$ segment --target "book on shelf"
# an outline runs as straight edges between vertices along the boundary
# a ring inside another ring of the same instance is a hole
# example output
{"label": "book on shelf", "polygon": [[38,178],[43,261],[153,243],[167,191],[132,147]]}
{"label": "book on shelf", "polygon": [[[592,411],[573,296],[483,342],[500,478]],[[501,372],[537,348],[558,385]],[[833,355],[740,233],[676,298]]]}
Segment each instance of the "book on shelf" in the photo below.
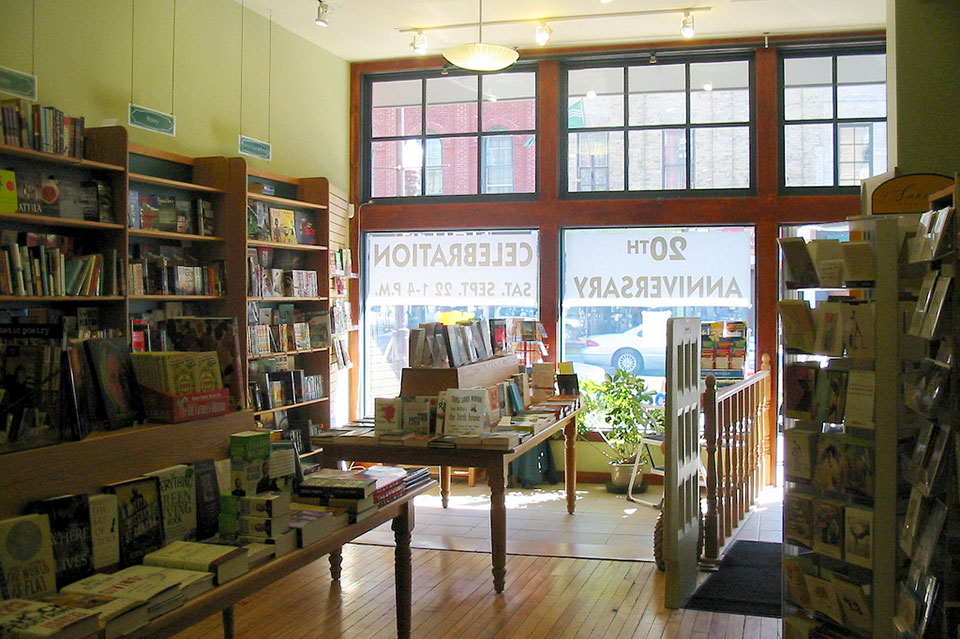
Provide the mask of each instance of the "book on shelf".
{"label": "book on shelf", "polygon": [[815,570],[811,562],[802,556],[783,555],[782,564],[787,598],[803,608],[807,609],[811,607],[810,597],[806,581],[806,576]]}
{"label": "book on shelf", "polygon": [[0,101],[0,109],[2,113],[4,140],[8,145],[77,158],[85,158],[85,118],[66,115],[63,111],[52,106],[44,106],[22,98],[12,98]]}
{"label": "book on shelf", "polygon": [[246,549],[242,548],[200,542],[177,541],[163,548],[148,554],[143,559],[144,565],[214,573],[216,585],[222,585],[248,572],[249,568]]}
{"label": "book on shelf", "polygon": [[785,280],[789,288],[810,287],[820,286],[818,274],[805,240],[799,237],[782,237],[778,239],[787,267],[787,272]]}
{"label": "book on shelf", "polygon": [[854,505],[848,505],[845,510],[844,517],[844,560],[859,566],[869,568],[873,567],[874,522],[872,509],[864,506]]}
{"label": "book on shelf", "polygon": [[247,236],[249,240],[262,241],[271,240],[271,222],[269,208],[265,202],[254,200],[250,200],[247,206]]}
{"label": "book on shelf", "polygon": [[97,571],[109,571],[117,567],[119,559],[118,507],[117,494],[100,493],[88,496],[93,560],[93,568]]}
{"label": "book on shelf", "polygon": [[814,352],[824,355],[833,356],[842,356],[844,347],[843,338],[843,321],[845,306],[839,302],[825,302],[817,305],[813,312],[814,324],[816,329],[814,345]]}
{"label": "book on shelf", "polygon": [[158,479],[154,477],[142,477],[109,484],[103,487],[103,491],[117,496],[118,508],[118,524],[120,555],[119,566],[125,567],[140,563],[146,554],[159,548],[163,542],[163,521]]}
{"label": "book on shelf", "polygon": [[4,598],[31,598],[39,595],[56,592],[56,565],[53,550],[53,542],[49,520],[47,514],[31,514],[22,516],[0,520],[0,570],[2,574],[0,581],[0,595]]}
{"label": "book on shelf", "polygon": [[843,616],[845,624],[849,627],[864,633],[871,633],[873,626],[873,617],[870,599],[863,585],[851,582],[833,573],[831,580],[835,589],[837,600]]}
{"label": "book on shelf", "polygon": [[135,380],[130,352],[123,337],[85,340],[84,346],[91,365],[101,404],[104,409],[109,427],[113,429],[129,426],[143,417],[143,411],[139,399],[140,395],[135,388]]}
{"label": "book on shelf", "polygon": [[819,364],[814,362],[787,363],[784,369],[784,413],[787,418],[812,420],[814,414],[813,410],[814,392],[816,388],[817,375],[820,369]]}
{"label": "book on shelf", "polygon": [[784,347],[788,352],[801,353],[815,353],[816,339],[816,330],[812,313],[809,303],[805,300],[779,300],[777,304],[783,332]]}
{"label": "book on shelf", "polygon": [[317,242],[317,230],[315,224],[315,215],[311,212],[295,211],[295,231],[296,243],[307,245],[315,245]]}
{"label": "book on shelf", "polygon": [[787,493],[784,500],[784,538],[790,542],[812,548],[814,538],[815,506],[816,498],[809,494],[798,492],[794,490]]}
{"label": "book on shelf", "polygon": [[178,464],[159,470],[143,473],[148,477],[156,477],[159,482],[160,497],[163,522],[164,543],[169,544],[176,541],[196,539],[196,493],[194,468],[186,464]]}
{"label": "book on shelf", "polygon": [[217,353],[223,386],[230,390],[231,407],[235,410],[242,410],[245,405],[245,394],[243,386],[243,367],[240,355],[238,330],[236,317],[178,317],[168,319],[166,323],[167,337],[172,348],[176,350],[189,351],[212,351]]}
{"label": "book on shelf", "polygon": [[845,436],[840,444],[841,460],[842,489],[844,493],[860,497],[872,498],[874,494],[875,479],[874,462],[874,442],[870,439],[860,439],[849,436]]}
{"label": "book on shelf", "polygon": [[806,580],[810,601],[810,606],[812,610],[824,615],[839,624],[843,624],[843,617],[836,594],[836,589],[832,581],[809,574],[806,574]]}
{"label": "book on shelf", "polygon": [[813,469],[813,485],[821,490],[833,492],[841,492],[843,487],[843,435],[838,433],[821,433],[817,438],[816,458]]}
{"label": "book on shelf", "polygon": [[5,452],[54,444],[62,440],[62,405],[60,401],[60,374],[61,354],[58,346],[18,344],[0,344],[0,355],[5,382],[0,390],[0,452]]}
{"label": "book on shelf", "polygon": [[872,286],[875,280],[875,259],[873,253],[872,243],[868,241],[847,241],[840,244],[842,253],[843,269],[843,284],[849,287]]}
{"label": "book on shelf", "polygon": [[826,368],[818,371],[816,378],[817,385],[814,390],[813,409],[814,421],[818,423],[841,424],[845,413],[846,391],[848,376],[848,371],[840,369]]}
{"label": "book on shelf", "polygon": [[909,335],[919,336],[928,307],[929,308],[935,286],[939,277],[939,270],[931,270],[925,274],[918,293],[917,302],[913,313],[912,313],[907,333]]}
{"label": "book on shelf", "polygon": [[815,504],[814,537],[813,549],[821,554],[838,559],[843,559],[844,541],[844,525],[845,503],[838,500],[828,499],[818,499]]}
{"label": "book on shelf", "polygon": [[295,213],[293,210],[280,208],[269,208],[270,224],[270,240],[274,242],[290,244],[297,244],[297,239]]}
{"label": "book on shelf", "polygon": [[66,593],[77,593],[117,597],[140,602],[146,606],[149,618],[153,619],[181,605],[184,599],[181,593],[182,576],[167,572],[163,568],[136,564],[111,574],[98,573],[66,586],[60,591]]}
{"label": "book on shelf", "polygon": [[937,279],[931,295],[929,304],[923,318],[918,336],[928,339],[940,337],[953,326],[951,314],[952,302],[950,301],[951,277],[941,275]]}
{"label": "book on shelf", "polygon": [[55,639],[87,639],[97,636],[99,627],[98,612],[48,602],[32,601],[14,598],[0,602],[0,636],[18,638],[51,637]]}
{"label": "book on shelf", "polygon": [[93,551],[89,501],[86,494],[70,494],[40,500],[29,505],[28,510],[48,516],[53,545],[53,552],[56,565],[56,583],[58,588],[92,574],[94,570]]}

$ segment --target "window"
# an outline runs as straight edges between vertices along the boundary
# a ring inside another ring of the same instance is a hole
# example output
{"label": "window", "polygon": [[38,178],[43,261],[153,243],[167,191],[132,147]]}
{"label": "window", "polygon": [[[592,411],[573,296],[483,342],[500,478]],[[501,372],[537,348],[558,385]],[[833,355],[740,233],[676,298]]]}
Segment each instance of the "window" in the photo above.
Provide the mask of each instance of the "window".
{"label": "window", "polygon": [[483,75],[454,73],[412,76],[406,75],[368,78],[366,82],[366,165],[370,169],[364,177],[365,194],[370,198],[407,198],[535,193],[536,187],[536,72],[523,70]]}
{"label": "window", "polygon": [[418,327],[423,322],[442,321],[450,323],[468,316],[485,318],[500,317],[539,318],[539,235],[537,230],[510,230],[506,231],[449,231],[370,233],[364,235],[363,345],[364,405],[371,415],[374,397],[396,396],[399,392],[401,371],[407,363],[409,329]]}
{"label": "window", "polygon": [[747,372],[754,370],[755,301],[753,228],[749,227],[683,227],[679,228],[631,228],[569,229],[562,232],[561,359],[572,361],[581,378],[598,379],[620,368],[643,376],[651,388],[662,393],[665,376],[666,321],[671,317],[695,316],[704,321],[747,322]]}
{"label": "window", "polygon": [[691,61],[661,60],[653,64],[648,61],[597,67],[573,65],[566,69],[566,180],[568,193],[611,192],[674,194],[695,191],[726,191],[750,189],[752,180],[751,124],[751,61],[746,59],[715,59]]}
{"label": "window", "polygon": [[857,187],[863,179],[887,170],[887,145],[886,62],[884,52],[875,48],[835,54],[807,53],[787,54],[782,58],[783,187],[832,190],[841,187]]}

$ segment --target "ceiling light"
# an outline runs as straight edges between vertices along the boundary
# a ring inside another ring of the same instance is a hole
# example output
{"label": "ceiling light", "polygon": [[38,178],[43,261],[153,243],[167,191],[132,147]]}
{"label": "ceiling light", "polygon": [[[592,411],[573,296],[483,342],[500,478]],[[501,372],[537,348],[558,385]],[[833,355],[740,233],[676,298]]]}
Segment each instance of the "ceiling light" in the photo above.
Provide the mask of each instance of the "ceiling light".
{"label": "ceiling light", "polygon": [[597,97],[597,95],[596,91],[591,89],[586,92],[585,97],[588,99],[593,99]]}
{"label": "ceiling light", "polygon": [[681,20],[681,26],[680,32],[683,38],[691,38],[695,35],[694,20],[689,11],[685,11]]}
{"label": "ceiling light", "polygon": [[443,50],[443,57],[456,66],[464,69],[476,71],[494,71],[503,69],[515,63],[519,57],[518,52],[513,49],[499,45],[483,43],[482,38],[482,0],[479,0],[478,33],[478,41],[474,43],[455,46]]}
{"label": "ceiling light", "polygon": [[551,39],[552,30],[545,22],[539,24],[536,30],[535,39],[539,46],[543,46]]}
{"label": "ceiling light", "polygon": [[424,55],[427,51],[427,39],[422,31],[418,31],[414,36],[410,46],[417,54]]}
{"label": "ceiling light", "polygon": [[607,4],[613,1],[614,0],[600,0],[600,3],[603,4]]}
{"label": "ceiling light", "polygon": [[314,23],[324,27],[329,26],[328,20],[328,16],[330,12],[330,8],[328,4],[322,0],[318,0],[317,16]]}

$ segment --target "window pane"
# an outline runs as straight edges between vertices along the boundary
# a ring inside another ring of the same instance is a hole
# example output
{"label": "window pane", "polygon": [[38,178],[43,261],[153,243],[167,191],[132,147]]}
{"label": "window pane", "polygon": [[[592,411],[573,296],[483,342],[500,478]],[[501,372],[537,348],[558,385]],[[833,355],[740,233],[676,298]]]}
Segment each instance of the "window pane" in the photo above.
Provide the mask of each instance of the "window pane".
{"label": "window pane", "polygon": [[477,194],[477,136],[472,136],[447,138],[427,139],[427,147],[431,160],[440,159],[439,163],[428,164],[428,177],[430,181],[430,189],[426,195],[468,195]]}
{"label": "window pane", "polygon": [[372,83],[372,136],[376,138],[420,134],[422,124],[422,81],[418,79]]}
{"label": "window pane", "polygon": [[886,123],[843,123],[838,126],[838,168],[839,186],[858,186],[863,179],[886,170],[887,156]]}
{"label": "window pane", "polygon": [[482,127],[483,131],[498,130],[534,130],[536,126],[536,73],[505,73],[482,76],[483,99],[482,106]]}
{"label": "window pane", "polygon": [[784,59],[784,86],[808,86],[829,85],[833,84],[832,56],[812,57],[790,58]]}
{"label": "window pane", "polygon": [[886,117],[886,84],[853,84],[851,85],[841,85],[837,87],[837,105],[838,117],[843,118],[876,117]]}
{"label": "window pane", "polygon": [[666,130],[629,131],[629,190],[665,190],[686,188],[687,160],[686,134],[684,129],[670,129]]}
{"label": "window pane", "polygon": [[474,75],[427,79],[427,130],[436,133],[455,133],[476,132],[478,128],[477,107],[478,77]]}
{"label": "window pane", "polygon": [[382,197],[393,197],[416,196],[421,195],[421,172],[423,160],[423,149],[419,140],[398,140],[396,141],[373,142],[371,146],[371,196],[375,198]]}
{"label": "window pane", "polygon": [[748,127],[716,127],[692,129],[692,189],[725,189],[748,188],[750,184],[750,135]]}
{"label": "window pane", "polygon": [[536,320],[539,316],[539,234],[536,230],[366,233],[363,270],[367,279],[363,309],[364,351],[364,404],[367,414],[373,414],[373,397],[398,396],[402,368],[407,365],[409,329],[418,327],[422,322],[452,321],[466,317],[516,317]]}
{"label": "window pane", "polygon": [[790,120],[821,119],[833,117],[833,101],[832,88],[829,84],[824,86],[784,87],[784,109],[785,119]]}
{"label": "window pane", "polygon": [[837,84],[872,83],[886,83],[886,54],[870,54],[868,55],[845,55],[837,57]]}
{"label": "window pane", "polygon": [[833,167],[834,156],[833,139],[833,126],[829,124],[799,124],[784,126],[784,168],[786,186],[834,186]]}
{"label": "window pane", "polygon": [[686,120],[686,88],[685,65],[663,65],[632,66],[628,70],[629,94],[629,125],[684,124]]}
{"label": "window pane", "polygon": [[748,122],[750,117],[749,78],[749,63],[745,61],[690,64],[690,93],[691,123]]}
{"label": "window pane", "polygon": [[598,380],[620,368],[643,376],[652,390],[662,394],[665,371],[666,323],[670,317],[698,316],[704,321],[739,321],[747,323],[745,373],[753,372],[754,280],[753,230],[748,227],[718,228],[633,228],[568,230],[563,233],[562,273],[562,359],[572,361],[580,379]]}
{"label": "window pane", "polygon": [[624,187],[623,165],[624,157],[624,140],[622,130],[613,132],[591,132],[569,133],[568,138],[568,191],[573,192],[606,191],[622,191]]}
{"label": "window pane", "polygon": [[574,70],[568,71],[568,129],[603,126],[623,126],[624,89],[623,82],[623,69],[618,67],[592,69]]}
{"label": "window pane", "polygon": [[483,138],[483,176],[482,193],[531,193],[536,191],[536,138],[531,134],[508,136],[491,136]]}

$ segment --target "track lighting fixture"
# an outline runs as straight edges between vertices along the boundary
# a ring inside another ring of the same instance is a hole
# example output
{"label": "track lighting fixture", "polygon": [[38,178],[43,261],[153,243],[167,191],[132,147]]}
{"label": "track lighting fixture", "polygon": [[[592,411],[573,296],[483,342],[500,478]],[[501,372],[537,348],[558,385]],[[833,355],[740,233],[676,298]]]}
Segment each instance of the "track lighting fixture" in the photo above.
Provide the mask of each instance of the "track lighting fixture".
{"label": "track lighting fixture", "polygon": [[422,31],[418,31],[414,36],[410,46],[417,54],[424,55],[427,51],[427,38]]}
{"label": "track lighting fixture", "polygon": [[681,26],[680,32],[683,38],[691,38],[695,36],[694,20],[689,11],[685,11],[681,20]]}
{"label": "track lighting fixture", "polygon": [[538,45],[543,46],[551,39],[552,29],[548,26],[546,22],[542,22],[537,26],[535,38]]}
{"label": "track lighting fixture", "polygon": [[316,25],[325,27],[329,26],[328,17],[330,13],[330,8],[328,4],[322,0],[318,0],[317,16],[315,20]]}

